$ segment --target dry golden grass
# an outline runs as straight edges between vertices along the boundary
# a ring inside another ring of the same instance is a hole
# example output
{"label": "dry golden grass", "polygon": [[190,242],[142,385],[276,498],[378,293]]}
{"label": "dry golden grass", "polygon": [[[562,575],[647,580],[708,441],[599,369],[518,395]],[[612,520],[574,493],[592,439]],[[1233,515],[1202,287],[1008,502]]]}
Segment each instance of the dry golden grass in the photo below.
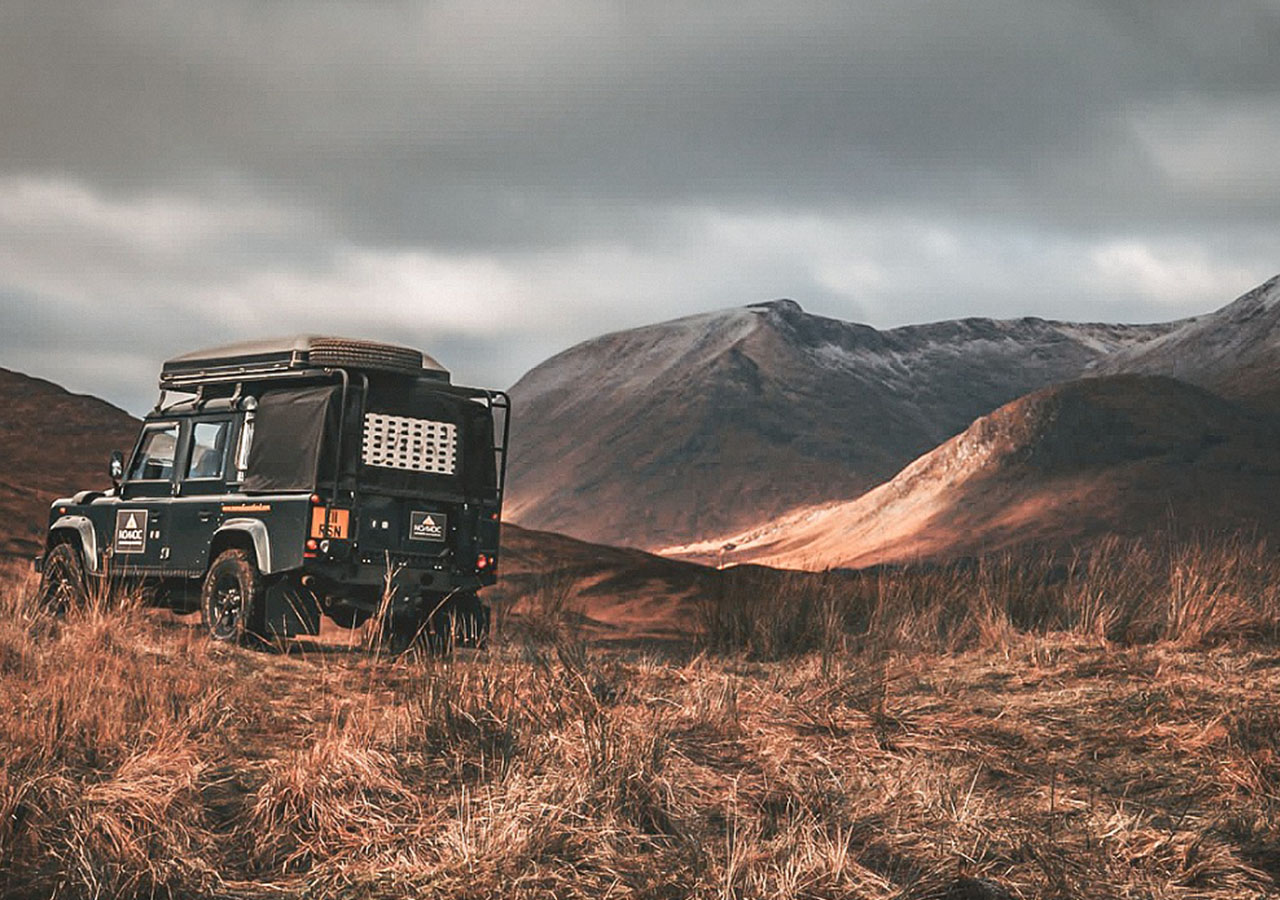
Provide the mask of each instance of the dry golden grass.
{"label": "dry golden grass", "polygon": [[[480,656],[391,660],[359,651],[305,647],[273,653],[211,646],[196,629],[121,599],[53,620],[32,608],[17,581],[0,598],[0,895],[19,897],[480,897],[1239,898],[1276,896],[1280,877],[1280,647],[1276,647],[1274,569],[1264,549],[1240,543],[1163,548],[1144,559],[1132,545],[1045,570],[991,560],[949,572],[784,578],[730,642],[658,655],[602,649],[549,622]],[[782,623],[785,609],[804,610],[813,627]],[[720,600],[743,596],[745,581],[731,582]],[[551,618],[559,588],[541,613]]]}

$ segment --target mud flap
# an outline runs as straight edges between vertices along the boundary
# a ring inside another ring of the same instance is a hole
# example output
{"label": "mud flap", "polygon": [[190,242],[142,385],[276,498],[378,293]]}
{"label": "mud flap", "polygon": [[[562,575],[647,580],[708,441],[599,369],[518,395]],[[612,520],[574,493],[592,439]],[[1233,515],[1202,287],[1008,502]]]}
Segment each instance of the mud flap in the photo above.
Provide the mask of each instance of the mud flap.
{"label": "mud flap", "polygon": [[318,601],[312,592],[300,586],[292,578],[279,578],[271,581],[263,593],[265,636],[269,638],[285,638],[300,635],[319,635],[321,612]]}

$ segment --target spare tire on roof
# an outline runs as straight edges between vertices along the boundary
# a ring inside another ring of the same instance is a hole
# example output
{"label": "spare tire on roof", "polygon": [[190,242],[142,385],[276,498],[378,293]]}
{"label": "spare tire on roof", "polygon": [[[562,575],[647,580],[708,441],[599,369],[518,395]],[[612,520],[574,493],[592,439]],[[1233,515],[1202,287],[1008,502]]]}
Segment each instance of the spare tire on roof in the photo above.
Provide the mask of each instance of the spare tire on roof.
{"label": "spare tire on roof", "polygon": [[398,346],[356,340],[336,338],[314,338],[311,343],[308,354],[309,362],[314,365],[371,369],[408,374],[424,375],[424,358],[420,351]]}

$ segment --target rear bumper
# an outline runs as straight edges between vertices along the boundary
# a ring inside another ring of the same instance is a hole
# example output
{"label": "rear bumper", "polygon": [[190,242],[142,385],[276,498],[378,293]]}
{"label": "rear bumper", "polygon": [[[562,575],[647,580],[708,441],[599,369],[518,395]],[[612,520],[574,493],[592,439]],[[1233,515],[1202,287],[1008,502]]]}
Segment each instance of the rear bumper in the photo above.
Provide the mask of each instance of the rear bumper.
{"label": "rear bumper", "polygon": [[337,586],[384,589],[389,586],[398,594],[413,595],[430,592],[473,591],[492,583],[492,578],[484,578],[481,574],[461,572],[444,564],[424,565],[418,560],[398,560],[393,557],[381,565],[362,563],[341,563],[313,560],[307,560],[303,568],[303,572],[317,576],[322,582]]}

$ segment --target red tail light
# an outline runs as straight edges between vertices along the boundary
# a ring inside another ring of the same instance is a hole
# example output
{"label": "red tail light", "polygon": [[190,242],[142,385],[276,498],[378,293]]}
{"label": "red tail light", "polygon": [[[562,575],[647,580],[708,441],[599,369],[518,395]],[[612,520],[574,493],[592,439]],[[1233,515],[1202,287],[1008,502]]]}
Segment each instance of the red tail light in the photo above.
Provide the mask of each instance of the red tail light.
{"label": "red tail light", "polygon": [[476,564],[476,568],[481,570],[485,568],[490,564],[490,560],[488,556],[484,554],[480,554],[477,559]]}

